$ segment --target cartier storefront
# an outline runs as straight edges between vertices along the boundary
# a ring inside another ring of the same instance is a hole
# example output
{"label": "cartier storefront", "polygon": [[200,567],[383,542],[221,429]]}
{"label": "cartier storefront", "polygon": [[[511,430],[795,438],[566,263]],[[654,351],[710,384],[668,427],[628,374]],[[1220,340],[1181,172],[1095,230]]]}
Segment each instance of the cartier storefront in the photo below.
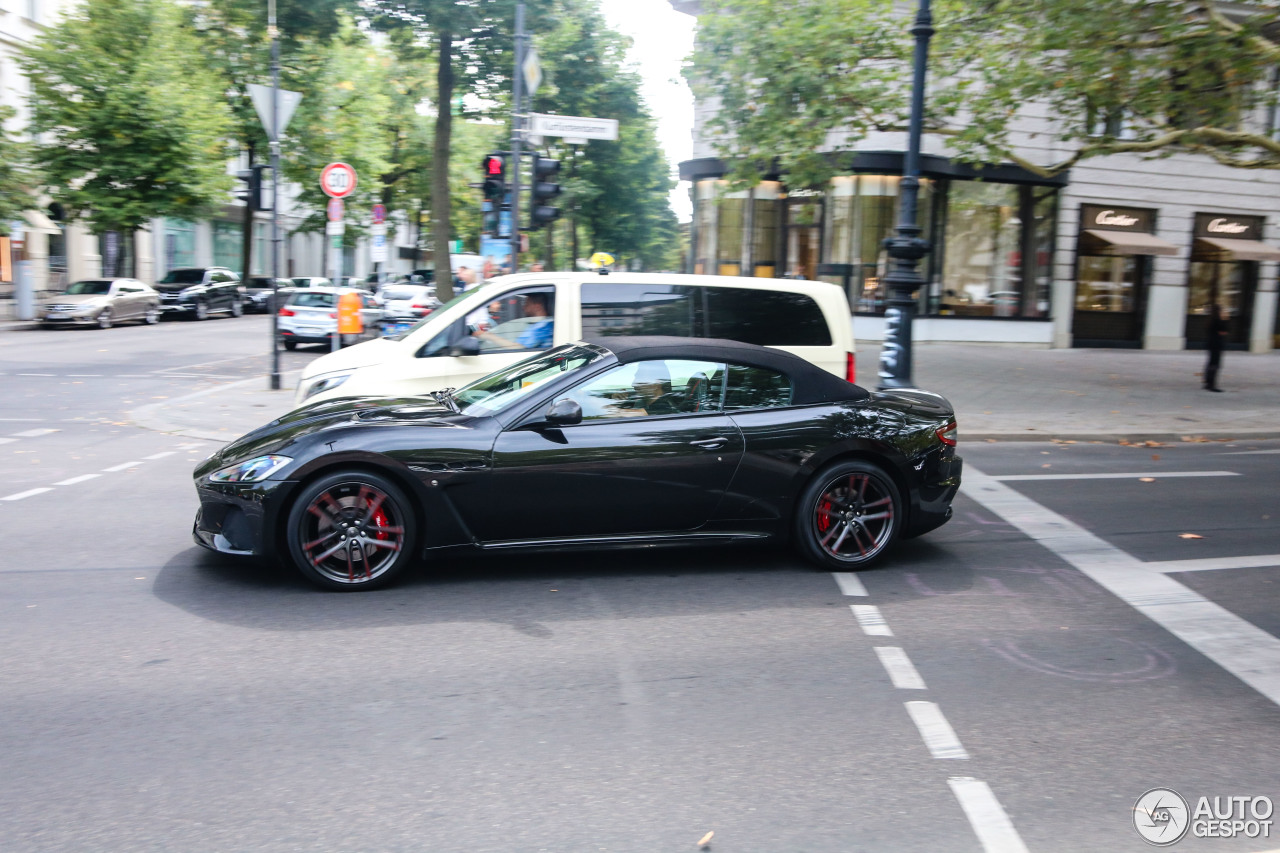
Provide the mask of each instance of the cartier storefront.
{"label": "cartier storefront", "polygon": [[1249,344],[1259,293],[1259,262],[1280,260],[1280,250],[1262,241],[1264,220],[1261,216],[1214,213],[1196,213],[1194,221],[1194,231],[1188,278],[1188,296],[1185,334],[1188,348],[1203,347],[1209,318],[1214,304],[1225,308],[1228,324],[1228,346],[1243,348]]}
{"label": "cartier storefront", "polygon": [[1155,236],[1156,211],[1148,209],[1084,203],[1081,208],[1076,261],[1076,284],[1072,322],[1073,346],[1140,347],[1142,343],[1153,257],[1178,254],[1177,246]]}

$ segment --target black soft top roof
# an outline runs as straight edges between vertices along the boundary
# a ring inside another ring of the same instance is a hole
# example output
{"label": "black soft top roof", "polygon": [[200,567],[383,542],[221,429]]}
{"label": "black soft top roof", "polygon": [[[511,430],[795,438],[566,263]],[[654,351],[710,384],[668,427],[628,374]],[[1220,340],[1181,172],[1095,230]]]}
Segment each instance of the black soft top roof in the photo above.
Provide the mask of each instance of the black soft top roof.
{"label": "black soft top roof", "polygon": [[660,358],[724,362],[776,370],[789,376],[793,385],[793,404],[799,404],[860,400],[870,396],[868,391],[826,371],[799,357],[783,350],[723,339],[693,338],[670,336],[609,336],[583,339],[588,343],[612,352],[621,364]]}

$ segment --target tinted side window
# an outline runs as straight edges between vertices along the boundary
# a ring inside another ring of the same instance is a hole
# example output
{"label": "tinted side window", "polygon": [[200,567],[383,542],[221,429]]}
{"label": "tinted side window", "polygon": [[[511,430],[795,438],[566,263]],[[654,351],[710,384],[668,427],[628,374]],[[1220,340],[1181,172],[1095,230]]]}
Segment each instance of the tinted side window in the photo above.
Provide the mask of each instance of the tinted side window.
{"label": "tinted side window", "polygon": [[728,411],[780,407],[790,405],[792,394],[791,380],[786,375],[762,368],[729,365],[727,371],[727,381],[724,400],[724,409]]}
{"label": "tinted side window", "polygon": [[697,304],[694,295],[703,288],[665,285],[630,285],[622,283],[594,283],[581,285],[582,333],[584,337],[627,335],[668,335],[684,337],[695,337]]}
{"label": "tinted side window", "polygon": [[831,346],[831,334],[820,308],[812,298],[804,294],[730,287],[706,287],[705,292],[705,336],[768,346]]}

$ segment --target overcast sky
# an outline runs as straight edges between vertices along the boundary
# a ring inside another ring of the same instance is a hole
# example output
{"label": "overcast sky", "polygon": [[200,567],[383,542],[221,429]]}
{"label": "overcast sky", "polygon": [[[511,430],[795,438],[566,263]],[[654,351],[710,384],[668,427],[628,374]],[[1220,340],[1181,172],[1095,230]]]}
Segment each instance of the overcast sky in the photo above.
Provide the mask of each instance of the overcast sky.
{"label": "overcast sky", "polygon": [[[658,123],[658,138],[672,166],[692,156],[693,97],[681,74],[681,64],[692,51],[695,18],[673,10],[667,0],[600,0],[607,22],[615,29],[631,37],[635,43],[629,56],[643,77],[643,96]],[[682,182],[672,194],[672,206],[681,222],[691,219],[691,207],[688,197],[688,185]]]}

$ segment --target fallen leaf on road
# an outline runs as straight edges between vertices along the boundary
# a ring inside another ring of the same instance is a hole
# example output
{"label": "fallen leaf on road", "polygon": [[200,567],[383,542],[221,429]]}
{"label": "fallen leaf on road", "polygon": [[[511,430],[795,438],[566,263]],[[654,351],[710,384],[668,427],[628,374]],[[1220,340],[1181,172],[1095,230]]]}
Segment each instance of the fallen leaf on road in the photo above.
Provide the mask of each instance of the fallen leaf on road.
{"label": "fallen leaf on road", "polygon": [[1147,477],[1141,477],[1143,478],[1139,478],[1141,483],[1142,482],[1155,482],[1155,478]]}
{"label": "fallen leaf on road", "polygon": [[1152,458],[1153,461],[1159,461],[1162,457],[1158,454],[1152,454],[1151,458]]}
{"label": "fallen leaf on road", "polygon": [[1046,469],[1051,467],[1051,463],[1046,463],[1041,466],[1041,467]]}
{"label": "fallen leaf on road", "polygon": [[1182,436],[1181,439],[1183,442],[1196,443],[1206,443],[1211,440],[1203,436]]}
{"label": "fallen leaf on road", "polygon": [[1161,443],[1156,441],[1147,440],[1149,441],[1144,442],[1145,446],[1150,447],[1158,447],[1165,446]]}
{"label": "fallen leaf on road", "polygon": [[1179,534],[1179,538],[1186,539],[1203,539],[1204,537],[1200,535],[1191,533],[1182,533],[1184,534]]}
{"label": "fallen leaf on road", "polygon": [[1131,442],[1126,439],[1121,439],[1119,442],[1120,445],[1125,446],[1132,446],[1132,442]]}
{"label": "fallen leaf on road", "polygon": [[710,842],[714,835],[714,831],[710,831],[701,838],[696,846],[703,847],[707,846]]}
{"label": "fallen leaf on road", "polygon": [[989,438],[985,440],[988,443],[997,443],[997,439]]}

